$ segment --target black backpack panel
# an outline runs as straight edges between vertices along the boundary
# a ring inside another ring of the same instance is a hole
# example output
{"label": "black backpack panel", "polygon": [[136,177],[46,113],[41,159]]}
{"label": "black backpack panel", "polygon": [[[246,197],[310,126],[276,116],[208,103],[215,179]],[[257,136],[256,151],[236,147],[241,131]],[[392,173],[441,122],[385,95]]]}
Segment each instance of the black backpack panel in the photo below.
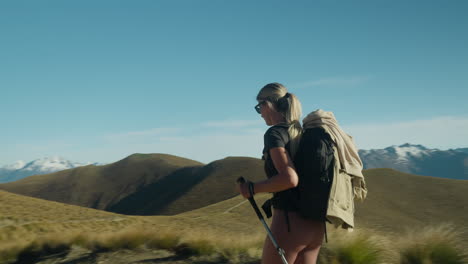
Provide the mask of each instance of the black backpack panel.
{"label": "black backpack panel", "polygon": [[303,133],[298,151],[296,154],[294,162],[299,178],[299,183],[296,189],[297,194],[295,198],[295,206],[303,217],[316,220],[325,221],[329,196],[333,179],[334,165],[335,161],[333,148],[334,144],[329,134],[321,127],[306,129]]}

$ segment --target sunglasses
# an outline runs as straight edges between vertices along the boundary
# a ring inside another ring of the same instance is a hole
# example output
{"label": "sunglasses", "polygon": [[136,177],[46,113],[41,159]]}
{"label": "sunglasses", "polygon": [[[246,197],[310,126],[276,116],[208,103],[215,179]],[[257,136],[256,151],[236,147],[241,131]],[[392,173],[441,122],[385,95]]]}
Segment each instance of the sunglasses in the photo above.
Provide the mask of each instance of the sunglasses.
{"label": "sunglasses", "polygon": [[257,113],[260,114],[261,114],[261,105],[262,105],[267,101],[262,101],[260,102],[254,107]]}

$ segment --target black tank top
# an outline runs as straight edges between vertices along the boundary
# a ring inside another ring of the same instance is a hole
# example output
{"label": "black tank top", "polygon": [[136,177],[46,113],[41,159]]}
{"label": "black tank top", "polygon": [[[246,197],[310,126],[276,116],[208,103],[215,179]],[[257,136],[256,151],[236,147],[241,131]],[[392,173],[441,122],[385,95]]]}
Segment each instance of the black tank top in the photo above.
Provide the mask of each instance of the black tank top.
{"label": "black tank top", "polygon": [[[290,153],[290,138],[288,130],[290,125],[281,123],[273,126],[268,129],[265,133],[264,138],[264,144],[263,155],[262,159],[265,161],[264,168],[267,177],[270,178],[278,173],[277,169],[276,169],[269,153],[270,149],[277,147],[281,147],[285,148],[288,153],[290,157],[292,157]],[[287,211],[297,211],[294,205],[293,199],[291,199],[291,196],[296,194],[295,193],[294,189],[290,189],[274,193],[271,201],[273,208],[279,209]]]}

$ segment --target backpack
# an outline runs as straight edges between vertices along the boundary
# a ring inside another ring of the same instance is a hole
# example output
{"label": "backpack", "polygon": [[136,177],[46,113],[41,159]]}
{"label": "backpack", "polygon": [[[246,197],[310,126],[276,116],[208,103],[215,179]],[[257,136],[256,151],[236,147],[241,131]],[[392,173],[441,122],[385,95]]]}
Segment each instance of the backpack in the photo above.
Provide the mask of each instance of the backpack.
{"label": "backpack", "polygon": [[[340,226],[348,231],[352,231],[354,226],[354,199],[363,200],[367,194],[367,190],[364,180],[346,171],[341,163],[337,146],[326,126],[310,126],[304,129],[302,133],[298,149],[293,159],[294,164],[299,178],[299,183],[295,188],[284,191],[282,198],[290,204],[291,208],[305,218],[324,222],[325,236],[325,241],[328,242],[325,222],[329,222],[336,227]],[[271,217],[271,202],[275,197],[266,201],[262,207],[268,218]],[[290,227],[288,214],[288,210],[284,210],[288,229],[290,232]]]}
{"label": "backpack", "polygon": [[294,159],[294,162],[299,179],[299,185],[295,188],[296,192],[294,199],[294,204],[300,215],[305,218],[323,221],[327,221],[327,209],[331,187],[334,179],[335,153],[334,142],[328,133],[321,127],[315,127],[304,130],[297,152]]}

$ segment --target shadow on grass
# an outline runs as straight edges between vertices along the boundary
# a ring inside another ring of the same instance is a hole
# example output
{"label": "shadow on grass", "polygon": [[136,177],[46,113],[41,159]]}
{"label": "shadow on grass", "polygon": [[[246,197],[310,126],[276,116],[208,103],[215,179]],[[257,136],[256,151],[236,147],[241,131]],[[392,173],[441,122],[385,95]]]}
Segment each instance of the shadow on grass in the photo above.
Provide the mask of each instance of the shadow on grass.
{"label": "shadow on grass", "polygon": [[[135,264],[146,263],[150,264],[165,263],[175,261],[182,261],[187,260],[186,264],[187,263],[194,264],[226,264],[230,263],[229,261],[225,260],[218,260],[220,259],[214,260],[189,260],[189,258],[182,256],[172,256],[168,257],[158,258],[143,260],[139,260],[128,264]],[[260,264],[260,261],[250,261],[248,262],[240,262],[243,264]]]}
{"label": "shadow on grass", "polygon": [[45,248],[39,251],[24,251],[19,254],[16,261],[12,264],[17,264],[34,263],[38,262],[42,260],[53,258],[63,257],[67,255],[70,251],[70,248],[66,246],[62,246],[64,247],[54,248]]}
{"label": "shadow on grass", "polygon": [[170,257],[153,258],[144,260],[140,260],[133,262],[132,262],[128,264],[145,263],[165,263],[171,261],[182,261],[188,259],[186,256],[168,256]]}
{"label": "shadow on grass", "polygon": [[[25,263],[31,264],[56,260],[62,258],[66,258],[71,251],[71,249],[67,247],[68,248],[62,248],[62,251],[59,251],[59,249],[55,249],[52,251],[48,250],[44,250],[39,252],[24,252],[18,255],[16,262],[11,263],[14,264],[27,264]],[[92,252],[86,253],[82,255],[67,261],[61,261],[60,264],[80,264],[97,263],[98,256],[102,253],[109,252],[108,250],[100,250]]]}

